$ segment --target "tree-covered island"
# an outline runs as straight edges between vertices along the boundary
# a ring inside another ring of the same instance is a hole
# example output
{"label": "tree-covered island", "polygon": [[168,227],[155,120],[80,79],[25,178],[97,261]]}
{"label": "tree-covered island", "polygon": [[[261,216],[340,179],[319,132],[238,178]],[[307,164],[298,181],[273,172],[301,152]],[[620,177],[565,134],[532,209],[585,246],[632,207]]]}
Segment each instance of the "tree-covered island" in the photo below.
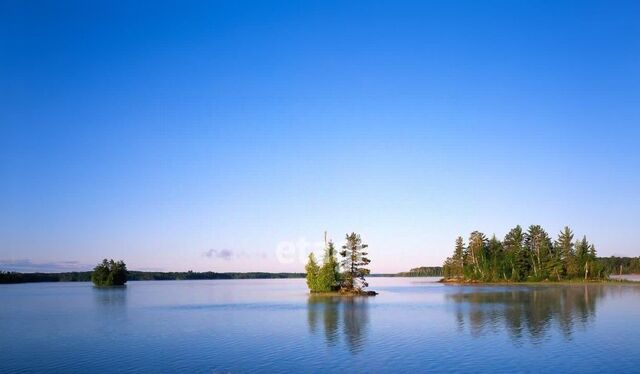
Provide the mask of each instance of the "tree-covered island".
{"label": "tree-covered island", "polygon": [[95,286],[103,287],[116,286],[123,286],[127,281],[127,277],[128,273],[126,265],[123,261],[117,261],[105,259],[95,267],[92,274],[91,279]]}
{"label": "tree-covered island", "polygon": [[475,231],[470,234],[467,245],[461,236],[457,238],[453,255],[445,260],[443,267],[444,282],[523,282],[556,281],[579,279],[584,281],[593,280],[607,280],[611,269],[597,259],[595,246],[587,241],[587,237],[574,241],[574,233],[567,226],[560,232],[556,240],[552,240],[545,230],[540,225],[530,225],[526,232],[518,225],[507,233],[502,242],[493,235],[489,240],[483,233]]}
{"label": "tree-covered island", "polygon": [[353,233],[346,235],[345,243],[339,253],[341,260],[339,263],[336,256],[336,249],[332,240],[326,244],[323,262],[319,265],[313,253],[309,254],[308,264],[305,266],[306,274],[306,282],[311,293],[337,293],[341,295],[353,295],[372,296],[378,294],[374,291],[366,291],[365,288],[369,286],[364,276],[370,275],[370,271],[366,266],[371,262],[366,251],[368,245],[363,243],[359,234]]}

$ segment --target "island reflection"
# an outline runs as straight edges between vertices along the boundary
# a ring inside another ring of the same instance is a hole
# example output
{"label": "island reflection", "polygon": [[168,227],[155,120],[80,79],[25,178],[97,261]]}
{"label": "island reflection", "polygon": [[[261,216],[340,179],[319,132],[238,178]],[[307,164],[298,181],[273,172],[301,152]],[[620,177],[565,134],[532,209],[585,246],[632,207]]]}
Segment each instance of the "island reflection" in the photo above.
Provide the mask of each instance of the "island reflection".
{"label": "island reflection", "polygon": [[521,342],[526,335],[535,343],[541,342],[547,335],[552,333],[554,329],[570,340],[575,329],[587,329],[595,320],[598,302],[605,297],[628,291],[616,286],[606,285],[550,285],[552,286],[507,287],[497,290],[475,287],[461,287],[460,291],[446,295],[447,300],[454,303],[457,326],[463,332],[467,327],[473,337],[506,330],[515,343]]}
{"label": "island reflection", "polygon": [[359,353],[364,345],[369,322],[368,301],[366,297],[347,297],[333,296],[311,295],[308,299],[308,321],[309,329],[312,334],[318,334],[321,328],[324,333],[326,344],[329,346],[335,346],[338,342],[341,328],[347,345],[352,353]]}

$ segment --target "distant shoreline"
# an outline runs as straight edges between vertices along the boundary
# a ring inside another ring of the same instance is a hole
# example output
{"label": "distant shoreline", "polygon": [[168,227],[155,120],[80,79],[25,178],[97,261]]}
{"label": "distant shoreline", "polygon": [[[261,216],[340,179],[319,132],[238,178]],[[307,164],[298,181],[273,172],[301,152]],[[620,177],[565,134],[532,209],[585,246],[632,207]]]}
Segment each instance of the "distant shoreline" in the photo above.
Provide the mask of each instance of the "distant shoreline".
{"label": "distant shoreline", "polygon": [[[129,271],[127,281],[156,281],[179,280],[223,280],[246,279],[298,279],[305,278],[306,273],[280,273],[258,272],[156,272]],[[47,282],[53,283],[60,282],[91,282],[91,277],[92,271],[76,272],[45,273],[39,272],[27,273],[0,271],[0,284],[42,283]],[[407,272],[392,274],[371,274],[370,277],[432,277],[434,276],[418,274],[411,275]]]}
{"label": "distant shoreline", "polygon": [[[129,271],[128,281],[156,281],[179,280],[223,280],[246,279],[305,279],[306,273],[281,273],[259,272],[156,272]],[[42,283],[47,282],[51,283],[64,282],[91,282],[91,271],[78,272],[44,273],[38,272],[28,273],[0,271],[0,284]],[[447,284],[486,285],[516,285],[539,284],[586,284],[611,283],[615,284],[626,283],[633,283],[640,284],[640,282],[634,280],[614,278],[608,280],[592,281],[575,280],[528,282],[474,282],[455,280],[447,280],[443,279],[439,282]],[[387,273],[371,274],[370,277],[385,277],[436,278],[442,276],[413,272],[402,272],[398,273]],[[640,274],[623,274],[634,276],[640,277]]]}
{"label": "distant shoreline", "polygon": [[[534,281],[512,282],[505,281],[495,282],[472,281],[456,279],[448,279],[442,278],[439,283],[455,285],[476,285],[480,286],[497,285],[515,285],[513,286],[522,285],[582,285],[595,284],[631,284],[640,285],[640,282],[628,279],[615,278],[596,280],[586,280],[581,279],[554,281]],[[639,275],[637,274],[624,274],[627,275]]]}

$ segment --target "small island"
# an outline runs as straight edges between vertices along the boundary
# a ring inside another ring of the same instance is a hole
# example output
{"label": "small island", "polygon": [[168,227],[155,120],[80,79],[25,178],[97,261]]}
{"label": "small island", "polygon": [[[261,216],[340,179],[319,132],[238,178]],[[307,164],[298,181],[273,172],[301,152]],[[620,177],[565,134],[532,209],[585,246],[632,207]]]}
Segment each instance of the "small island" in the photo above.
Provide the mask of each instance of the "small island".
{"label": "small island", "polygon": [[101,287],[122,286],[127,282],[127,275],[128,273],[125,262],[121,261],[117,261],[105,259],[95,267],[92,274],[91,279],[95,286]]}
{"label": "small island", "polygon": [[[338,262],[336,255],[336,250],[333,241],[325,242],[325,252],[322,265],[318,264],[313,253],[309,254],[308,264],[305,266],[306,274],[306,281],[309,289],[312,294],[334,295],[345,296],[375,296],[377,292],[364,289],[369,286],[365,278],[371,271],[365,267],[371,262],[365,249],[369,246],[363,243],[359,234],[352,233],[346,235],[346,241],[339,253],[342,262]],[[339,271],[342,267],[343,271]]]}
{"label": "small island", "polygon": [[507,233],[502,241],[493,236],[489,239],[479,231],[472,232],[466,246],[462,237],[457,237],[453,255],[445,260],[443,267],[443,282],[460,283],[550,282],[573,281],[605,281],[609,279],[609,269],[597,258],[595,246],[589,242],[585,235],[582,239],[574,241],[574,235],[570,227],[565,227],[554,242],[540,225],[530,225],[526,232],[518,225]]}

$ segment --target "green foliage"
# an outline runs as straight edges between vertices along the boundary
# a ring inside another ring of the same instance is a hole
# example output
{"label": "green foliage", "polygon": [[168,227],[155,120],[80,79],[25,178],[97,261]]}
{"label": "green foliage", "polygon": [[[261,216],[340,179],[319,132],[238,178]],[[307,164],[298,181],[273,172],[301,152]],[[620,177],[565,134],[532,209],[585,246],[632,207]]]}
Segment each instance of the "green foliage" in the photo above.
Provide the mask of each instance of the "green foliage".
{"label": "green foliage", "polygon": [[507,233],[503,241],[505,275],[507,275],[505,280],[518,281],[523,279],[524,275],[528,273],[529,258],[525,256],[524,247],[524,234],[522,228],[518,225]]}
{"label": "green foliage", "polygon": [[465,248],[463,238],[459,236],[456,240],[454,253],[452,257],[447,258],[443,266],[442,275],[446,278],[464,278],[464,256]]}
{"label": "green foliage", "polygon": [[444,271],[444,267],[429,267],[423,266],[421,267],[413,268],[406,272],[401,272],[393,276],[406,277],[438,277],[443,276]]}
{"label": "green foliage", "polygon": [[531,225],[525,233],[519,225],[510,230],[502,241],[493,236],[488,240],[483,233],[475,231],[470,234],[468,246],[465,248],[461,237],[457,238],[453,256],[446,259],[443,268],[444,278],[460,278],[466,280],[491,281],[531,281],[558,280],[575,278],[592,279],[606,279],[611,271],[611,262],[605,263],[597,259],[595,247],[587,241],[586,237],[574,243],[572,230],[565,226],[554,243],[545,230],[540,225]]}
{"label": "green foliage", "polygon": [[309,289],[313,292],[317,292],[319,289],[318,285],[319,271],[320,269],[313,253],[310,253],[308,257],[308,262],[305,267],[306,275],[306,282]]}
{"label": "green foliage", "polygon": [[469,244],[465,253],[465,257],[467,260],[464,267],[465,269],[464,273],[467,278],[478,280],[481,279],[485,279],[485,269],[487,239],[483,233],[475,231],[470,234],[469,240]]}
{"label": "green foliage", "polygon": [[616,257],[612,256],[610,257],[602,258],[598,258],[598,262],[602,268],[605,273],[622,275],[623,274],[640,274],[640,257]]}
{"label": "green foliage", "polygon": [[327,246],[322,266],[319,271],[317,287],[319,292],[328,292],[337,290],[340,284],[340,278],[339,265],[336,256],[336,252],[334,244],[331,240]]}
{"label": "green foliage", "polygon": [[575,251],[575,246],[573,241],[574,235],[569,227],[565,227],[559,234],[557,239],[554,244],[557,252],[563,265],[562,270],[562,275],[573,277],[578,273],[578,264]]}
{"label": "green foliage", "polygon": [[548,278],[549,272],[549,265],[548,261],[552,259],[550,255],[552,247],[551,240],[545,230],[540,225],[531,225],[525,235],[525,239],[524,243],[525,249],[529,254],[530,263],[533,274],[529,274],[529,278],[532,280],[542,280]]}
{"label": "green foliage", "polygon": [[340,273],[340,265],[336,257],[336,250],[333,242],[330,240],[326,247],[322,265],[318,265],[314,255],[311,253],[307,264],[305,267],[306,273],[307,285],[311,292],[329,292],[338,290],[343,283],[343,278],[348,278],[347,270],[344,275]]}
{"label": "green foliage", "polygon": [[[154,272],[128,271],[127,281],[152,280],[199,280],[222,279],[271,279],[304,278],[306,273],[277,273],[255,272],[240,273],[236,272],[219,273],[215,272],[195,272],[191,271],[183,272]],[[92,271],[78,272],[50,273],[30,273],[8,272],[0,271],[0,284],[40,282],[90,282],[93,273]]]}
{"label": "green foliage", "polygon": [[105,259],[94,268],[91,278],[92,282],[97,286],[119,286],[124,285],[127,281],[127,269],[125,263],[122,261],[115,262],[113,259],[109,260]]}
{"label": "green foliage", "polygon": [[342,284],[345,289],[350,291],[357,290],[361,290],[369,285],[367,284],[365,277],[371,273],[366,267],[370,262],[365,251],[368,246],[367,244],[363,244],[360,235],[355,233],[346,234],[346,243],[342,247],[343,250],[340,253],[342,260],[341,264],[344,271]]}

